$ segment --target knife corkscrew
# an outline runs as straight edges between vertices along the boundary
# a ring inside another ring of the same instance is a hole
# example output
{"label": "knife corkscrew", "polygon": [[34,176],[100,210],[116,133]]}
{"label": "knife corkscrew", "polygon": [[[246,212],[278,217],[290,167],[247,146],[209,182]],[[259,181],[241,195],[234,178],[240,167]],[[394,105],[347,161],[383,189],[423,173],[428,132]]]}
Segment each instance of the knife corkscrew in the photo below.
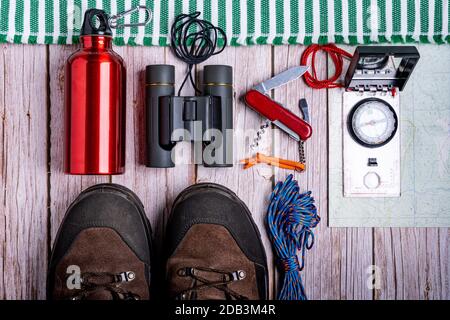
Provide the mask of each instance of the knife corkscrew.
{"label": "knife corkscrew", "polygon": [[250,146],[251,149],[254,150],[258,147],[263,135],[265,134],[267,128],[270,127],[271,123],[269,120],[266,120],[260,127],[256,133],[252,143]]}

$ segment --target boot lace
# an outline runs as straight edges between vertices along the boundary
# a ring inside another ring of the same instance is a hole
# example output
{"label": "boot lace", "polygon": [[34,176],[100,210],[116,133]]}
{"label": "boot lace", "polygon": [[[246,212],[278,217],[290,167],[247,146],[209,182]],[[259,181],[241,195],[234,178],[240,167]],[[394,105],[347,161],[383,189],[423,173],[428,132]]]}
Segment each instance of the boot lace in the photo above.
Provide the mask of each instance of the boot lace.
{"label": "boot lace", "polygon": [[[205,289],[214,288],[223,292],[227,300],[248,300],[249,298],[236,292],[228,287],[228,285],[234,282],[243,280],[246,276],[245,270],[230,271],[225,271],[212,268],[200,267],[184,267],[177,270],[178,277],[188,277],[192,278],[192,286],[184,291],[180,292],[176,298],[179,300],[193,300],[197,299],[198,292]],[[217,280],[213,281],[205,278],[200,275],[201,272],[213,275],[218,275]]]}
{"label": "boot lace", "polygon": [[140,296],[124,289],[120,286],[123,284],[134,280],[135,276],[134,272],[130,271],[122,272],[117,274],[105,272],[88,272],[81,274],[80,283],[81,287],[76,294],[71,297],[71,300],[85,300],[90,296],[98,292],[105,291],[109,292],[111,295],[113,300],[140,300]]}

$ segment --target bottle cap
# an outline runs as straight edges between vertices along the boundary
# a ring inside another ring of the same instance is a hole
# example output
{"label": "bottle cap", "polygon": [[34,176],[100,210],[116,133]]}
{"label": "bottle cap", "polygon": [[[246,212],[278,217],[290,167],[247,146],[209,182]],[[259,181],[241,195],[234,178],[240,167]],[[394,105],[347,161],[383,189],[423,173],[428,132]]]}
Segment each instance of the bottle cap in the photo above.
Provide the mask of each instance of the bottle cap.
{"label": "bottle cap", "polygon": [[112,32],[109,23],[109,18],[105,11],[97,9],[88,9],[85,13],[84,19],[80,34],[81,36],[90,35],[95,35],[112,36]]}

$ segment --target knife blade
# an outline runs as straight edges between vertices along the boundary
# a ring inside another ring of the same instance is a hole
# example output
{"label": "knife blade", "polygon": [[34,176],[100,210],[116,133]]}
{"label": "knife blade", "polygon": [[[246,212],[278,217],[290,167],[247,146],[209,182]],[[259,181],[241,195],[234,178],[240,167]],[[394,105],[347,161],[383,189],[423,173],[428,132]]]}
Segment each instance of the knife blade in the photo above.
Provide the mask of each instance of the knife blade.
{"label": "knife blade", "polygon": [[302,76],[309,68],[309,66],[296,66],[284,71],[269,79],[264,81],[252,88],[262,93],[265,93],[269,91],[285,84]]}

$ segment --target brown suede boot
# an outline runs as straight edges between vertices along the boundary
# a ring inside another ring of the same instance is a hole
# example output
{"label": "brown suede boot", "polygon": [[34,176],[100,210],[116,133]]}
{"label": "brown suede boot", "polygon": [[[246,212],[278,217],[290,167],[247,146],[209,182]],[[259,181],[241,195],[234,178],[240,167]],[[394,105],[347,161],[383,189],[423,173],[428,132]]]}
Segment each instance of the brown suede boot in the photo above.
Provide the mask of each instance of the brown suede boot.
{"label": "brown suede boot", "polygon": [[166,270],[169,296],[174,299],[267,299],[267,285],[268,279],[266,258],[264,248],[257,228],[246,205],[230,190],[220,185],[209,183],[203,183],[189,187],[180,194],[174,203],[168,225],[165,245],[167,257]]}
{"label": "brown suede boot", "polygon": [[125,300],[132,299],[149,299],[150,291],[150,271],[151,229],[142,204],[135,194],[125,187],[112,184],[100,184],[92,187],[82,192],[69,208],[56,238],[49,267],[47,292],[50,299],[74,299],[106,300],[115,299]]}

